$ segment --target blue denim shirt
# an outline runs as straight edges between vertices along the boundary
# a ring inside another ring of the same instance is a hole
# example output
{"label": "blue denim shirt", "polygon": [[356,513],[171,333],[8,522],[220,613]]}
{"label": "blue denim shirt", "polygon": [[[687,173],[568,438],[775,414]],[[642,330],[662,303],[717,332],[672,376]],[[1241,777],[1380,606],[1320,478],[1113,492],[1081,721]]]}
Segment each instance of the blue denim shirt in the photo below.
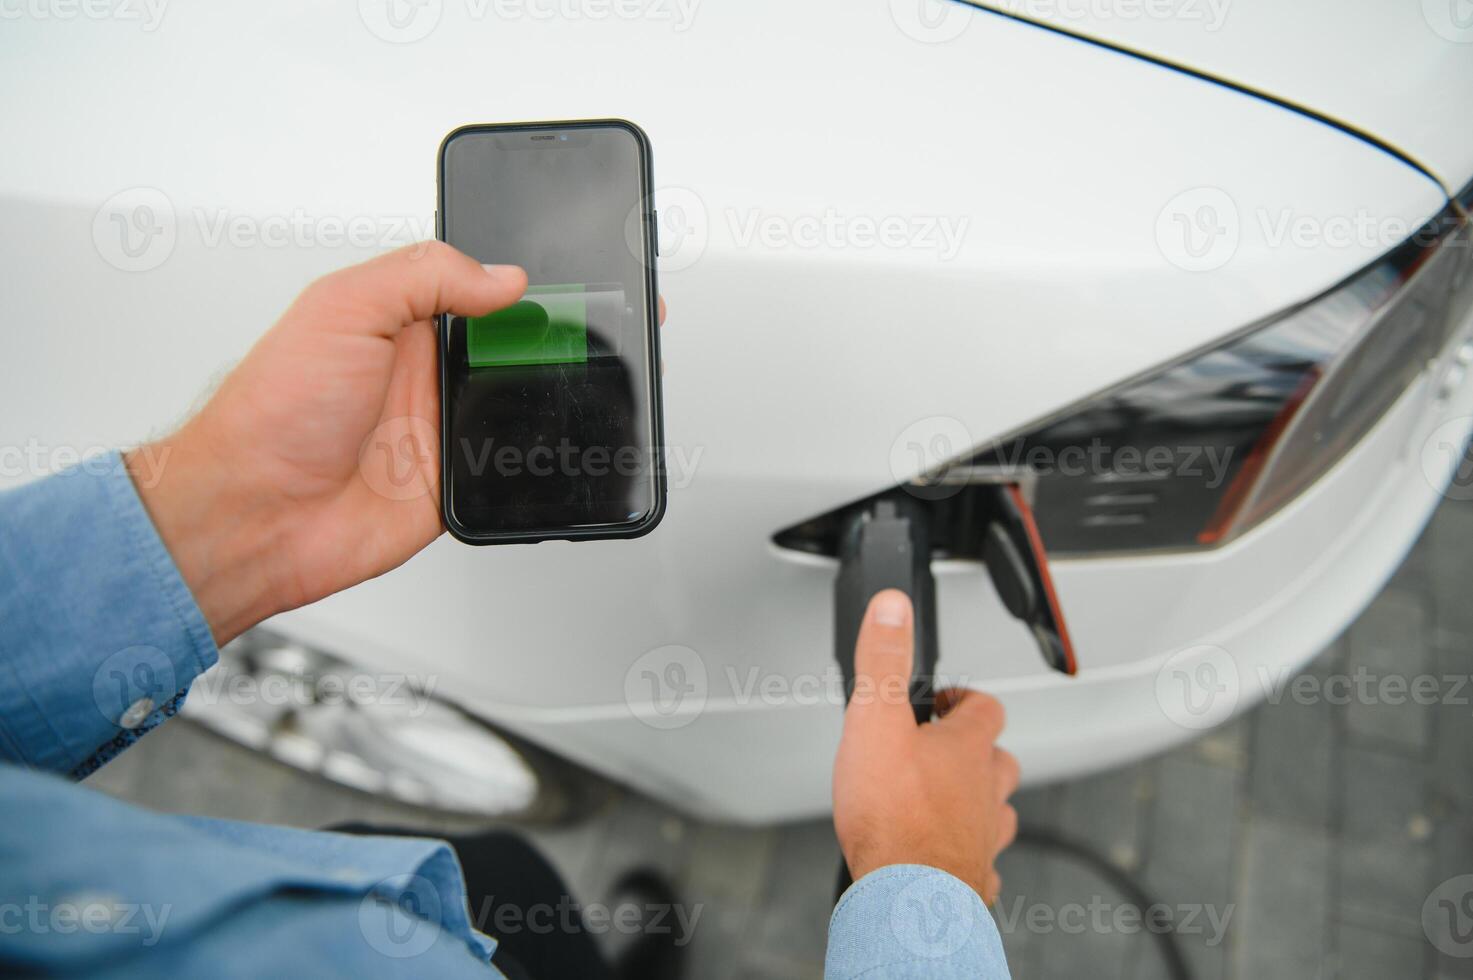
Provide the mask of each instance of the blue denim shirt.
{"label": "blue denim shirt", "polygon": [[[69,972],[110,978],[159,975],[423,977],[499,977],[489,961],[496,942],[473,929],[460,868],[448,844],[430,839],[361,837],[147,812],[69,782],[92,772],[176,712],[194,678],[216,662],[217,652],[206,622],[151,523],[117,453],[0,495],[0,758],[0,861],[0,972]],[[945,872],[920,866],[891,866],[866,876],[847,891],[832,915],[825,975],[830,978],[987,978],[1008,976],[997,928],[975,892]]]}

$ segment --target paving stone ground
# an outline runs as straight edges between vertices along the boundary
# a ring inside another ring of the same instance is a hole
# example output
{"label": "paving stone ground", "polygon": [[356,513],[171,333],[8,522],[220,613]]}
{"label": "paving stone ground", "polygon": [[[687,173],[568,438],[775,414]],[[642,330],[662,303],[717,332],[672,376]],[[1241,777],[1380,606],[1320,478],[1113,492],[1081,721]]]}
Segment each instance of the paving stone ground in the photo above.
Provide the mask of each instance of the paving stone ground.
{"label": "paving stone ground", "polygon": [[[1429,942],[1422,912],[1436,886],[1473,868],[1473,685],[1455,690],[1456,678],[1473,677],[1473,503],[1445,502],[1401,569],[1354,625],[1305,670],[1319,680],[1352,677],[1434,677],[1440,693],[1431,705],[1392,697],[1368,703],[1282,698],[1168,754],[1088,779],[1027,791],[1017,801],[1025,828],[1062,833],[1089,845],[1129,872],[1172,913],[1195,976],[1207,980],[1283,978],[1473,978],[1473,960],[1446,955]],[[571,827],[531,831],[580,894],[595,900],[624,869],[638,862],[667,869],[701,913],[692,946],[695,978],[818,978],[838,851],[828,824],[816,822],[754,830],[697,822],[633,794],[619,792],[595,815]],[[159,809],[319,827],[353,819],[444,829],[444,824],[317,783],[177,722],[148,737],[89,781],[95,786]],[[1021,845],[1003,857],[1005,892],[999,911],[1013,976],[1105,979],[1166,977],[1153,937],[1109,918],[1097,929],[1091,906],[1107,917],[1130,912],[1126,898],[1092,868],[1044,848]],[[1431,911],[1432,928],[1473,930],[1473,895],[1454,894]]]}

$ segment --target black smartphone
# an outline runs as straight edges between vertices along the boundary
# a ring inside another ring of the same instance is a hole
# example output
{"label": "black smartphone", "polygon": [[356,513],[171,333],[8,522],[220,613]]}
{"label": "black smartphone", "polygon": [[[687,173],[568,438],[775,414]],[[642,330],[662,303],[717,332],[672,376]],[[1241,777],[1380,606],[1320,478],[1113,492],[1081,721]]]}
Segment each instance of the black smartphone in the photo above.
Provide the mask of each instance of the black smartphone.
{"label": "black smartphone", "polygon": [[483,263],[521,265],[530,285],[522,301],[484,317],[444,316],[440,322],[442,491],[445,526],[461,541],[477,544],[635,537],[650,532],[662,519],[666,500],[657,320],[656,250],[650,141],[640,128],[623,120],[467,125],[448,134],[438,152],[438,237]]}

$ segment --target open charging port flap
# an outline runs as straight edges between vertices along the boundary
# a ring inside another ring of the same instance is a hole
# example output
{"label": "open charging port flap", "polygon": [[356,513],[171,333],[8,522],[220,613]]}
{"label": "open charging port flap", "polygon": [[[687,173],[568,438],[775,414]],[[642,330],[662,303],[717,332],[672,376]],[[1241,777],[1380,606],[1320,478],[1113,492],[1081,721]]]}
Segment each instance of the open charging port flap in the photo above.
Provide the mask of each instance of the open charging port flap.
{"label": "open charging port flap", "polygon": [[1049,570],[1046,551],[1032,514],[1033,472],[998,466],[954,466],[943,472],[838,509],[782,531],[773,540],[779,547],[828,556],[840,555],[841,535],[856,513],[873,511],[878,502],[893,498],[910,512],[924,512],[931,558],[980,562],[986,569],[1004,607],[1029,628],[1048,667],[1071,676],[1078,670],[1075,652]]}

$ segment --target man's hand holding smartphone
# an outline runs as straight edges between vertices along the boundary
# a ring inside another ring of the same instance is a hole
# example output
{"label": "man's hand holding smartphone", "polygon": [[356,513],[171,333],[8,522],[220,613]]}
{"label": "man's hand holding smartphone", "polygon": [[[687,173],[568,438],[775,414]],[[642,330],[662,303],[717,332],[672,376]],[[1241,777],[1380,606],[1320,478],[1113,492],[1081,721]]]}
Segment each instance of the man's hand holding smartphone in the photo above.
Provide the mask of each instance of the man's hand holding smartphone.
{"label": "man's hand holding smartphone", "polygon": [[518,266],[484,266],[443,243],[426,241],[330,274],[309,285],[220,386],[203,409],[176,433],[127,454],[128,466],[150,515],[221,644],[269,616],[313,601],[395,568],[442,534],[436,318],[442,314],[481,316],[514,305],[526,290],[526,276]]}

